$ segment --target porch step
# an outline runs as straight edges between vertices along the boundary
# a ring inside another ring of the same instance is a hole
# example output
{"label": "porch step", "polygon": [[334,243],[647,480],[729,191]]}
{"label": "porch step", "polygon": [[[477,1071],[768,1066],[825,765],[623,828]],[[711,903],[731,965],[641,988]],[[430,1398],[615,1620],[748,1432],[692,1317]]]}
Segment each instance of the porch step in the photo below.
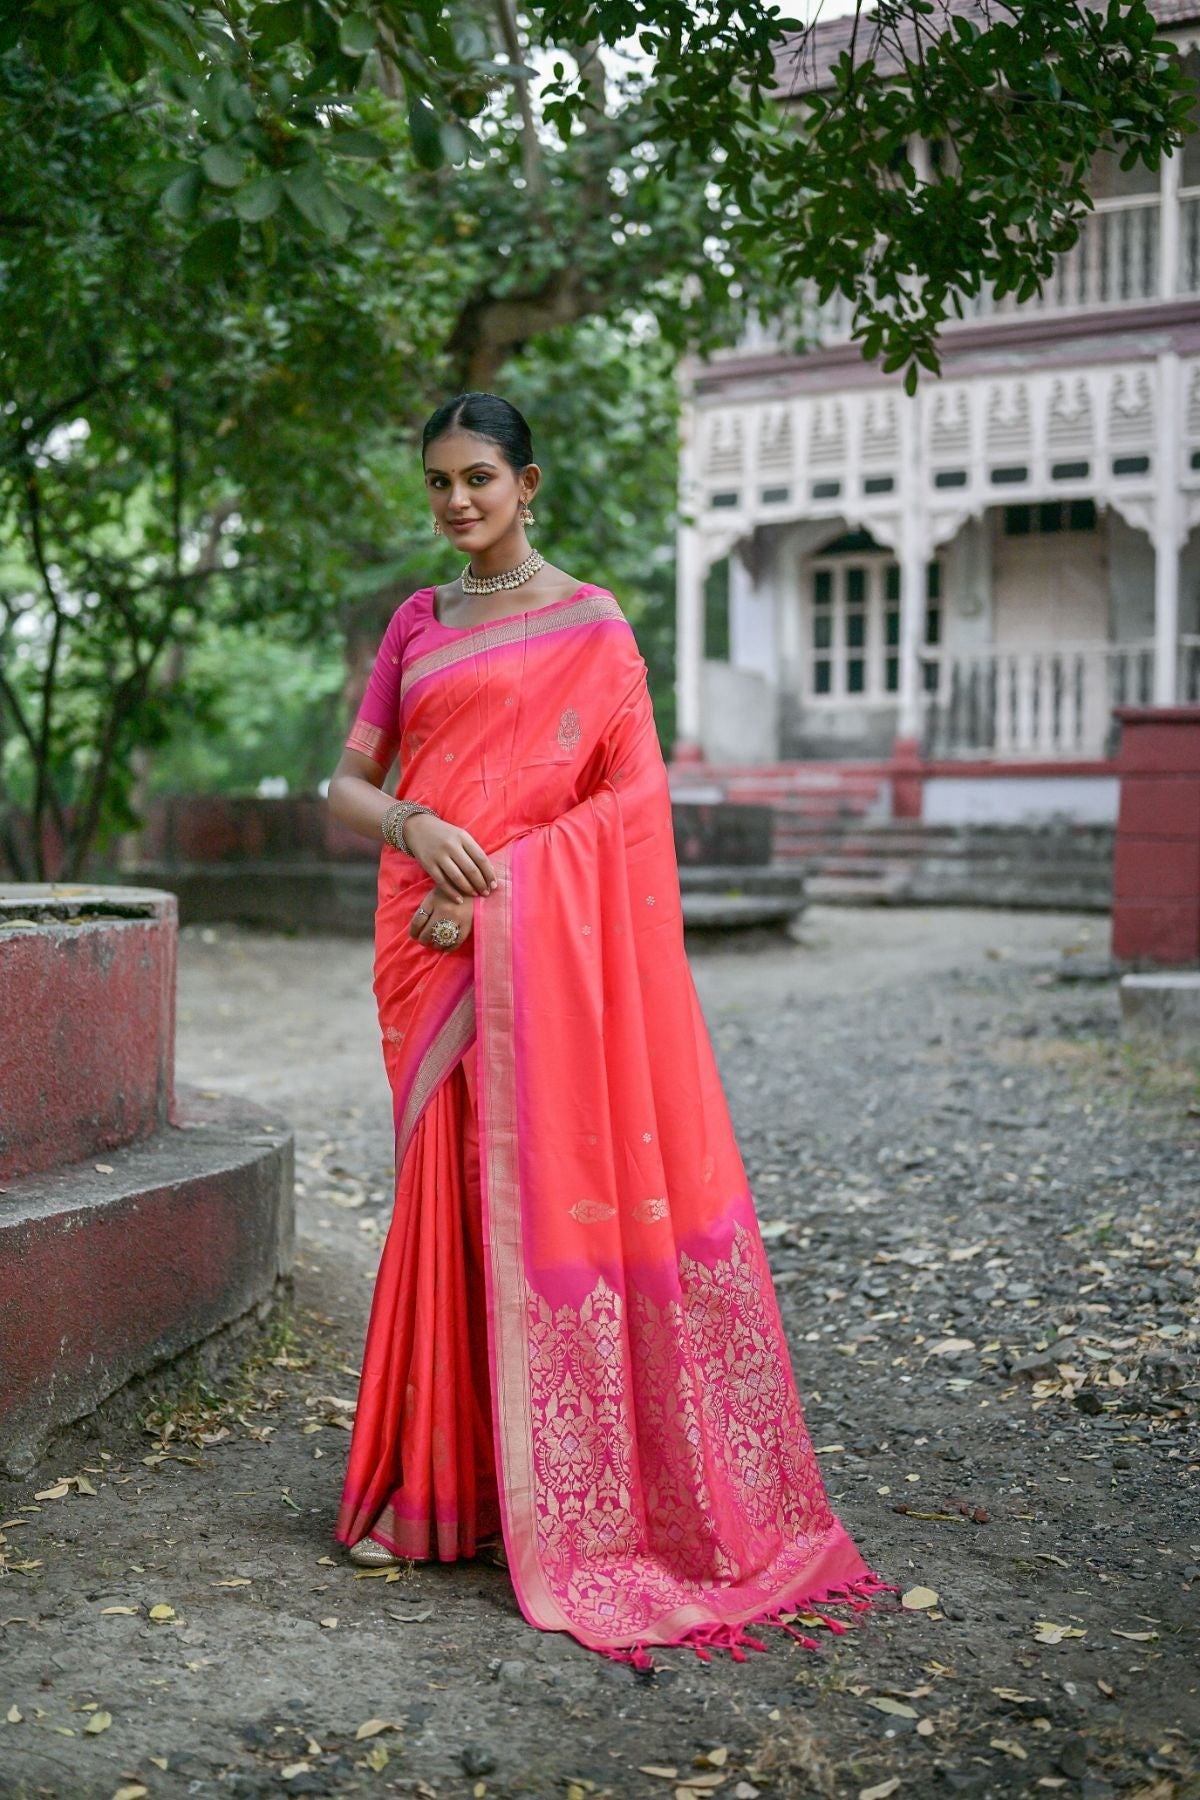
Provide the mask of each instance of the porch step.
{"label": "porch step", "polygon": [[1114,831],[1108,826],[986,827],[940,826],[875,826],[865,823],[849,828],[840,841],[811,832],[780,858],[786,865],[804,868],[809,901],[844,904],[953,904],[1105,911],[1110,909]]}
{"label": "porch step", "polygon": [[783,763],[775,765],[699,765],[670,769],[672,795],[682,801],[699,792],[728,801],[770,805],[775,811],[777,832],[794,820],[836,821],[844,819],[885,818],[890,810],[890,777],[887,768],[878,764]]}

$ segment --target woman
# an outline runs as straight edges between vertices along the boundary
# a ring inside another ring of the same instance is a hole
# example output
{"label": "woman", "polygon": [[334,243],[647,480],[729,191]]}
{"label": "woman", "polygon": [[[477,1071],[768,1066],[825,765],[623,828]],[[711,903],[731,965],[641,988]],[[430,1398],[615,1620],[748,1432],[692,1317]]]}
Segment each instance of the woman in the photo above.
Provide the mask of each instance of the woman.
{"label": "woman", "polygon": [[[379,870],[374,983],[396,1121],[397,1204],[376,1281],[337,1537],[360,1563],[474,1555],[500,1531],[518,1601],[528,1622],[645,1668],[650,1644],[726,1645],[740,1658],[749,1622],[782,1622],[815,1600],[843,1598],[860,1607],[880,1586],[829,1508],[801,1412],[750,1194],[684,949],[669,795],[641,654],[615,597],[546,563],[525,536],[540,478],[524,418],[498,396],[467,393],[439,408],[423,430],[424,479],[434,526],[469,557],[458,581],[413,592],[392,617],[328,795],[337,818],[383,843]],[[380,791],[398,753],[397,802]]]}

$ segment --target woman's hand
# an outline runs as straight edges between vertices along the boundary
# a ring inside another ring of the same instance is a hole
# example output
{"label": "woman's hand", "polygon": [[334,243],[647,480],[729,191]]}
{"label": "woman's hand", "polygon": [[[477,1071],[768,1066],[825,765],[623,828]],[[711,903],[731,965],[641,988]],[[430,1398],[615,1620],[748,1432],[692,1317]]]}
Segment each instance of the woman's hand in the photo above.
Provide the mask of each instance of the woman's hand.
{"label": "woman's hand", "polygon": [[[442,954],[462,948],[471,933],[476,900],[474,895],[468,898],[452,893],[437,884],[421,901],[411,920],[409,930],[410,938],[422,943]],[[456,944],[448,947],[440,945],[431,933],[439,919],[450,918],[459,925],[460,935]]]}
{"label": "woman's hand", "polygon": [[433,814],[410,814],[404,825],[404,840],[416,860],[435,883],[455,897],[487,896],[497,885],[493,869],[486,854],[470,833]]}

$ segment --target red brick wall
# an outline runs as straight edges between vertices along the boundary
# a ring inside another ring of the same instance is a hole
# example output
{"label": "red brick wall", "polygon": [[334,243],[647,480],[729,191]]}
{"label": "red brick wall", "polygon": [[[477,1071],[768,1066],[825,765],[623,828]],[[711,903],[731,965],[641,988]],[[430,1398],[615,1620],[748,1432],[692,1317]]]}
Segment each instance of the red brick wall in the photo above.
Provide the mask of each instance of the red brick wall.
{"label": "red brick wall", "polygon": [[1118,758],[1120,798],[1115,851],[1111,954],[1118,960],[1157,966],[1186,966],[1200,963],[1200,707],[1123,707],[1115,710],[1122,727]]}

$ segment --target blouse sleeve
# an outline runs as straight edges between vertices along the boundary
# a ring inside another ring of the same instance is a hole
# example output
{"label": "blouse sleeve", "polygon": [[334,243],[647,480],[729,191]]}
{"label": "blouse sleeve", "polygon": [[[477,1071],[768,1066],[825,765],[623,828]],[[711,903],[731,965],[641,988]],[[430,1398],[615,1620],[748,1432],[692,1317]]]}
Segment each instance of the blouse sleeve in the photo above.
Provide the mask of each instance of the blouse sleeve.
{"label": "blouse sleeve", "polygon": [[367,756],[388,772],[399,748],[399,703],[404,630],[401,607],[393,616],[381,640],[363,696],[345,743],[346,747]]}

